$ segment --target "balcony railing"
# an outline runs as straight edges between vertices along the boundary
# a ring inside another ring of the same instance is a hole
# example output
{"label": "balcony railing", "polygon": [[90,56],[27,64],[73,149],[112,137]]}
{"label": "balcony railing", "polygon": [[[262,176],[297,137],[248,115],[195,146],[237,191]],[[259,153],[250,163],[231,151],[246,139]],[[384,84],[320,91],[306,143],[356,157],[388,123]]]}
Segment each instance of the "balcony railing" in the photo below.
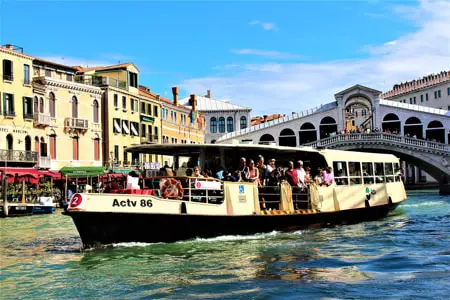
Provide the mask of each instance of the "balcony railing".
{"label": "balcony railing", "polygon": [[41,168],[51,168],[51,161],[50,157],[45,157],[41,156],[39,157],[38,166]]}
{"label": "balcony railing", "polygon": [[35,112],[33,116],[34,121],[36,125],[46,125],[46,126],[50,125],[51,121],[50,115],[47,113],[45,113]]}
{"label": "balcony railing", "polygon": [[109,77],[100,76],[88,75],[80,75],[75,77],[75,82],[82,83],[88,85],[99,86],[97,87],[105,86],[109,86],[116,87],[122,89],[127,89],[127,83],[123,81]]}
{"label": "balcony railing", "polygon": [[33,151],[14,150],[0,149],[0,157],[1,161],[12,162],[32,162],[36,163],[38,158],[38,153]]}
{"label": "balcony railing", "polygon": [[88,120],[75,118],[65,118],[65,122],[64,123],[66,128],[77,129],[83,130],[87,130],[88,128]]}
{"label": "balcony railing", "polygon": [[140,142],[141,140],[141,144],[152,143],[158,143],[158,141],[159,139],[157,135],[148,135],[150,136],[142,137],[141,136]]}

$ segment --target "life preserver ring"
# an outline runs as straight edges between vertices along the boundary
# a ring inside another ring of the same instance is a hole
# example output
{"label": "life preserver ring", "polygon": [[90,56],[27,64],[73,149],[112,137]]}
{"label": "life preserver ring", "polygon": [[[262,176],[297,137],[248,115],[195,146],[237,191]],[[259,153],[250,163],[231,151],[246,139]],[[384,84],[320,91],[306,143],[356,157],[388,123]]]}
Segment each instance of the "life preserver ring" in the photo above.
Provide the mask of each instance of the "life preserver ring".
{"label": "life preserver ring", "polygon": [[173,178],[169,178],[167,179],[166,179],[162,187],[161,188],[161,192],[162,196],[164,199],[173,198],[182,198],[184,194],[183,188],[180,182],[180,181],[177,180]]}

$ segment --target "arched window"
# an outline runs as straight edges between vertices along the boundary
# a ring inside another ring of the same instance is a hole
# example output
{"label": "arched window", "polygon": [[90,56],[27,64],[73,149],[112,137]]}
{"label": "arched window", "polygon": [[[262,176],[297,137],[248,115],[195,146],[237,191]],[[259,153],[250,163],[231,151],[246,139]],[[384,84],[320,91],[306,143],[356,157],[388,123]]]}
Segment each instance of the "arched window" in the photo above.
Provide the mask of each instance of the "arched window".
{"label": "arched window", "polygon": [[39,106],[39,101],[37,96],[34,97],[33,109],[33,113],[38,113],[39,111],[38,112]]}
{"label": "arched window", "polygon": [[100,159],[100,137],[99,139],[98,137],[94,139],[94,159],[95,161],[99,161]]}
{"label": "arched window", "polygon": [[78,101],[76,97],[74,95],[72,98],[72,118],[78,118]]}
{"label": "arched window", "polygon": [[234,130],[233,122],[233,118],[232,117],[228,117],[227,120],[227,132],[233,132]]}
{"label": "arched window", "polygon": [[31,137],[27,135],[25,138],[25,151],[31,151]]}
{"label": "arched window", "polygon": [[76,137],[73,137],[73,160],[74,160],[78,161],[79,159],[79,140],[78,136],[74,136]]}
{"label": "arched window", "polygon": [[54,93],[51,92],[49,95],[49,107],[50,117],[55,118],[56,114],[55,104],[55,97]]}
{"label": "arched window", "polygon": [[99,104],[97,100],[94,100],[93,103],[93,122],[95,123],[99,123]]}
{"label": "arched window", "polygon": [[8,159],[11,160],[13,159],[13,155],[14,151],[13,146],[13,136],[10,134],[9,133],[6,137],[7,145],[7,150]]}
{"label": "arched window", "polygon": [[220,117],[219,120],[219,131],[220,133],[224,133],[225,131],[225,119],[224,117]]}
{"label": "arched window", "polygon": [[213,116],[210,120],[210,129],[211,133],[216,133],[217,131],[217,119],[214,117]]}
{"label": "arched window", "polygon": [[43,97],[40,97],[39,106],[39,111],[40,113],[44,113],[44,101]]}
{"label": "arched window", "polygon": [[52,159],[56,159],[56,136],[57,135],[53,134],[49,136],[50,144],[50,158]]}
{"label": "arched window", "polygon": [[241,116],[240,121],[240,129],[244,129],[247,128],[247,118],[245,116]]}

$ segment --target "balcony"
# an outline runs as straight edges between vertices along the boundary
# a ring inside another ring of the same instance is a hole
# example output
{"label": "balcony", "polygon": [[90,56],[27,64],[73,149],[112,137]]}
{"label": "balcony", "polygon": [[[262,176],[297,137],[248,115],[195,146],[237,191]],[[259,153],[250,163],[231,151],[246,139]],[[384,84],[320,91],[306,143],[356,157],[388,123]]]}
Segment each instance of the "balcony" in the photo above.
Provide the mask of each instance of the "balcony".
{"label": "balcony", "polygon": [[49,126],[51,123],[51,119],[49,114],[47,113],[45,113],[35,112],[33,116],[35,126]]}
{"label": "balcony", "polygon": [[14,150],[0,149],[0,158],[2,162],[23,162],[36,163],[38,160],[38,153],[33,151]]}
{"label": "balcony", "polygon": [[109,77],[100,76],[88,75],[78,75],[80,76],[75,76],[75,82],[99,87],[106,86],[110,86],[122,89],[127,89],[128,87],[126,82],[116,79]]}
{"label": "balcony", "polygon": [[88,128],[88,120],[84,119],[72,118],[65,118],[64,124],[65,128],[68,128],[74,130],[87,130]]}
{"label": "balcony", "polygon": [[50,157],[46,157],[40,156],[38,162],[38,166],[39,168],[50,169],[51,167],[51,161]]}
{"label": "balcony", "polygon": [[158,143],[158,139],[159,140],[157,135],[150,135],[146,137],[141,137],[140,140],[141,144],[145,144],[152,143],[150,144]]}

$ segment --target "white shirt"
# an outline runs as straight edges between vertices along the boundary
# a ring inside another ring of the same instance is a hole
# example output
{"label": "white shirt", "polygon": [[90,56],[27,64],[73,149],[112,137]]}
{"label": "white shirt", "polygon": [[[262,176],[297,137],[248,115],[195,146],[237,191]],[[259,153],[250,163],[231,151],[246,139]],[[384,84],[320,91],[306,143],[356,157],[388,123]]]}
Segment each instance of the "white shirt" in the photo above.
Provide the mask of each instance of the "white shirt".
{"label": "white shirt", "polygon": [[306,173],[304,169],[302,168],[298,169],[296,169],[297,171],[298,177],[300,182],[304,184],[305,183],[305,179]]}

